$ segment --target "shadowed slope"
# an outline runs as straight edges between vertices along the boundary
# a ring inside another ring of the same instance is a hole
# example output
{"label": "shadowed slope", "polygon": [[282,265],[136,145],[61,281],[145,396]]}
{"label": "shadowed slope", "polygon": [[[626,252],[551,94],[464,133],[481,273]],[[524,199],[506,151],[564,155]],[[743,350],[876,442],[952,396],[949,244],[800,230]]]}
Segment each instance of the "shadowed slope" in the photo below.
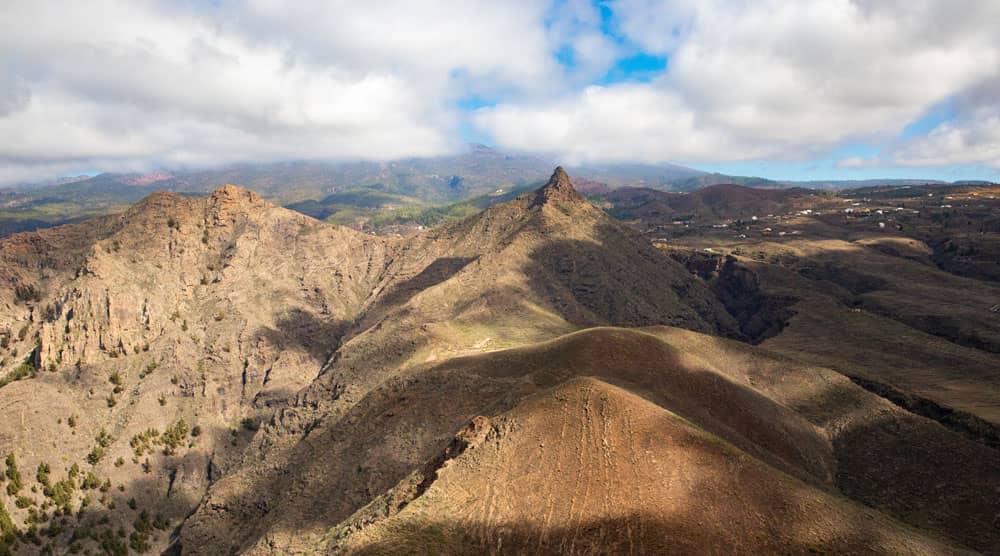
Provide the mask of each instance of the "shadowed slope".
{"label": "shadowed slope", "polygon": [[618,553],[622,554],[709,553],[797,553],[813,551],[931,554],[960,552],[919,535],[871,510],[809,487],[767,466],[694,425],[628,391],[592,378],[577,378],[526,399],[514,409],[491,419],[479,418],[451,444],[455,453],[427,472],[430,487],[396,514],[340,541],[337,548],[352,554],[421,554]]}

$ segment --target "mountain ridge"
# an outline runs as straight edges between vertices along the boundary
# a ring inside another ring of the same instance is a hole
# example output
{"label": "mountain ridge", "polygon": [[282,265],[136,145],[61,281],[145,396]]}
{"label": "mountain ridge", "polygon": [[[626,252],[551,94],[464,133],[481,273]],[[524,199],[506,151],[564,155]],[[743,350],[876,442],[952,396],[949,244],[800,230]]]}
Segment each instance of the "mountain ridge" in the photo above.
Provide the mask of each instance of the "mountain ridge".
{"label": "mountain ridge", "polygon": [[[721,468],[749,464],[763,483],[791,480],[820,511],[835,511],[850,524],[874,515],[861,537],[802,536],[780,531],[782,513],[759,499],[737,514],[762,515],[777,544],[715,532],[708,543],[746,541],[751,546],[792,549],[825,542],[930,552],[971,547],[989,551],[1000,539],[981,532],[998,509],[990,493],[1000,479],[987,468],[992,449],[899,408],[828,368],[808,365],[748,343],[743,320],[768,304],[737,304],[719,294],[763,296],[752,271],[732,261],[726,290],[720,289],[578,194],[565,170],[558,167],[544,186],[473,215],[403,238],[385,238],[330,224],[274,205],[252,191],[227,184],[200,198],[166,192],[151,195],[121,215],[0,239],[5,288],[0,289],[0,335],[5,339],[0,378],[19,371],[26,356],[32,372],[0,387],[0,412],[20,418],[0,421],[0,451],[14,452],[23,470],[53,465],[53,479],[72,482],[66,526],[50,537],[59,545],[80,531],[133,526],[137,545],[199,554],[376,549],[399,541],[390,528],[408,524],[412,511],[456,496],[448,472],[475,469],[476,454],[502,453],[490,433],[442,468],[435,464],[461,429],[480,416],[492,423],[563,422],[586,435],[630,413],[653,415],[680,427],[659,459],[692,454],[674,443],[715,438],[729,448],[708,460],[713,492],[733,489]],[[610,547],[629,540],[613,532],[667,523],[627,517],[650,508],[641,504],[605,521],[576,518],[556,501],[580,495],[575,484],[561,484],[547,495],[564,524],[524,523],[516,543],[569,542],[596,522]],[[21,527],[52,532],[28,511],[52,502],[34,480],[33,506],[18,507],[16,496],[0,492],[0,500]],[[677,470],[587,459],[583,486],[620,464],[660,485]],[[59,462],[74,463],[120,490],[88,494]],[[370,520],[362,510],[383,500],[405,500],[411,510]],[[550,437],[540,439],[560,462],[576,456],[571,443]],[[589,389],[616,402],[606,417],[579,397]],[[484,549],[494,545],[499,530],[487,523],[475,542]],[[518,498],[495,492],[509,516],[522,516]],[[159,536],[141,523],[142,510],[173,532]],[[499,436],[529,447],[537,439],[514,428]],[[529,476],[503,458],[490,464],[509,476]],[[698,520],[682,520],[675,534],[697,537]],[[551,412],[566,396],[576,401],[565,418]],[[472,507],[484,507],[478,486],[465,498]],[[796,514],[805,528],[823,528],[812,516]],[[932,479],[947,486],[929,494],[920,487]],[[525,491],[549,492],[537,475]],[[439,539],[441,550],[455,548],[455,536]],[[926,531],[906,536],[901,522]],[[360,535],[341,536],[344,527],[361,527]],[[712,503],[704,516],[721,513],[724,505]],[[947,510],[961,498],[961,514]],[[92,494],[86,513],[75,511]],[[32,401],[52,400],[49,410]]]}

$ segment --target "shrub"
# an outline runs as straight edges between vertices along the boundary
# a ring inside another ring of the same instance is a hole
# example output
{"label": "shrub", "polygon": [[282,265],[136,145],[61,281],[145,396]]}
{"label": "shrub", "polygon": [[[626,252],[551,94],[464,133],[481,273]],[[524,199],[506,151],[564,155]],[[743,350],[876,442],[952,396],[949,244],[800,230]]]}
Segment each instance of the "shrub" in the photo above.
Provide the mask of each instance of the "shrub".
{"label": "shrub", "polygon": [[15,369],[2,378],[0,378],[0,387],[6,386],[8,384],[20,380],[28,378],[33,378],[36,374],[36,370],[34,366],[27,361],[22,363]]}
{"label": "shrub", "polygon": [[120,373],[117,371],[113,371],[109,377],[109,382],[116,386],[122,386],[122,379]]}
{"label": "shrub", "polygon": [[1,499],[0,502],[0,553],[3,553],[3,550],[13,543],[17,535],[17,530],[12,521]]}
{"label": "shrub", "polygon": [[39,463],[36,473],[36,478],[38,482],[44,487],[48,487],[50,484],[50,466],[46,463]]}
{"label": "shrub", "polygon": [[53,484],[49,487],[46,487],[43,492],[58,508],[68,508],[75,490],[75,485],[71,479],[64,479]]}
{"label": "shrub", "polygon": [[155,371],[158,365],[155,361],[151,361],[142,372],[141,370],[138,378],[142,379],[151,374]]}
{"label": "shrub", "polygon": [[190,436],[193,437],[198,437],[202,434],[202,430],[200,426],[201,425],[196,425],[191,429]]}
{"label": "shrub", "polygon": [[38,288],[32,284],[21,285],[15,286],[15,299],[22,302],[35,301],[40,301],[41,297],[41,294]]}
{"label": "shrub", "polygon": [[177,447],[183,444],[190,430],[187,424],[183,419],[179,419],[175,424],[167,428],[161,438],[161,442],[163,445],[163,451],[164,455],[173,455]]}
{"label": "shrub", "polygon": [[22,487],[22,479],[16,463],[16,459],[14,453],[9,453],[5,460],[6,468],[5,475],[10,481],[7,486],[7,493],[12,496],[18,493]]}
{"label": "shrub", "polygon": [[142,433],[133,436],[130,442],[130,446],[132,447],[136,457],[141,457],[146,451],[150,451],[152,448],[152,444],[158,443],[159,431],[151,427]]}
{"label": "shrub", "polygon": [[101,485],[99,478],[91,471],[87,473],[87,474],[83,482],[82,481],[81,489],[86,490],[91,490],[98,489]]}
{"label": "shrub", "polygon": [[95,446],[87,456],[86,461],[91,465],[95,465],[100,462],[103,457],[105,453],[104,447],[99,446]]}

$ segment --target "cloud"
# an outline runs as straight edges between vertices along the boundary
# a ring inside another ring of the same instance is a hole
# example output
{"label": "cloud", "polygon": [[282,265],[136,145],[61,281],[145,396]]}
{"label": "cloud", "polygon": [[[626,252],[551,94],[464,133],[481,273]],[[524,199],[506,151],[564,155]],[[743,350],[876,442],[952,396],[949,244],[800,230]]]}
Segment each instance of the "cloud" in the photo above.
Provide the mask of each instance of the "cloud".
{"label": "cloud", "polygon": [[916,139],[896,149],[893,154],[893,159],[896,164],[907,166],[939,166],[961,164],[985,164],[1000,170],[1000,113],[991,113],[953,123],[945,123],[932,130],[927,136]]}
{"label": "cloud", "polygon": [[838,168],[871,168],[880,166],[882,163],[878,158],[854,157],[847,157],[838,160],[835,165]]}
{"label": "cloud", "polygon": [[1000,4],[988,0],[960,2],[960,6],[931,1],[896,2],[807,0],[790,2],[620,0],[609,5],[621,20],[621,32],[646,51],[669,56],[669,68],[649,84],[618,84],[583,91],[554,101],[512,102],[478,112],[474,122],[508,148],[550,151],[573,159],[702,162],[752,160],[803,160],[850,141],[891,139],[934,104],[968,90],[996,76],[1000,70],[1000,35],[983,22],[1000,21]]}
{"label": "cloud", "polygon": [[892,151],[892,158],[896,164],[914,166],[940,166],[960,164],[984,164],[1000,170],[1000,75],[965,92],[954,99],[953,103],[960,114],[956,119],[942,123],[923,136],[917,136],[896,146]]}
{"label": "cloud", "polygon": [[546,6],[535,2],[376,2],[360,10],[355,2],[314,1],[289,3],[269,1],[198,3],[110,0],[88,2],[16,1],[0,5],[0,165],[0,180],[27,179],[66,168],[114,170],[286,158],[393,158],[439,154],[459,149],[457,99],[468,94],[531,93],[561,69],[551,52],[557,47],[545,26]]}
{"label": "cloud", "polygon": [[[469,123],[504,148],[556,154],[569,162],[600,161],[684,162],[795,161],[813,158],[849,141],[874,141],[892,145],[883,159],[905,164],[996,163],[1000,37],[988,23],[1000,20],[1000,3],[989,0],[855,0],[749,1],[743,0],[509,0],[449,0],[367,2],[250,0],[238,1],[95,0],[88,2],[13,0],[0,5],[0,183],[84,170],[139,171],[156,168],[284,159],[389,159],[455,152]],[[928,134],[896,144],[900,130],[946,98],[954,101],[955,118]],[[631,82],[617,64],[636,54],[667,60],[666,68]],[[458,108],[470,97],[496,103],[471,113]]]}

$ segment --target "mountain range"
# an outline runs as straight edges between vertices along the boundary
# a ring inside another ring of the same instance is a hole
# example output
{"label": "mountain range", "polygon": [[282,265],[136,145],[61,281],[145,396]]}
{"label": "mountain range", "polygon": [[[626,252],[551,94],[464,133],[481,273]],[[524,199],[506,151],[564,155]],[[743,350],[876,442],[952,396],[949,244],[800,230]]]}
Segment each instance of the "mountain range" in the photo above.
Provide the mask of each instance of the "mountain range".
{"label": "mountain range", "polygon": [[[0,552],[164,552],[169,554],[406,553],[876,553],[954,554],[1000,551],[996,352],[1000,334],[977,300],[1000,298],[997,284],[952,275],[903,252],[858,242],[810,253],[816,242],[790,245],[770,264],[770,254],[720,257],[704,250],[665,249],[588,201],[560,167],[542,187],[405,238],[374,236],[278,207],[250,190],[226,184],[201,197],[158,191],[121,213],[0,239],[0,453],[7,458],[0,500]],[[967,346],[970,332],[942,330],[916,303],[939,295],[939,289],[974,288],[975,298],[950,305],[984,343]],[[759,196],[756,190],[717,191],[700,199],[720,215],[732,195]],[[877,283],[888,263],[918,282]],[[956,375],[927,355],[936,352],[963,370]],[[891,337],[898,345],[883,357],[873,343]],[[847,272],[838,253],[854,256]]]}

